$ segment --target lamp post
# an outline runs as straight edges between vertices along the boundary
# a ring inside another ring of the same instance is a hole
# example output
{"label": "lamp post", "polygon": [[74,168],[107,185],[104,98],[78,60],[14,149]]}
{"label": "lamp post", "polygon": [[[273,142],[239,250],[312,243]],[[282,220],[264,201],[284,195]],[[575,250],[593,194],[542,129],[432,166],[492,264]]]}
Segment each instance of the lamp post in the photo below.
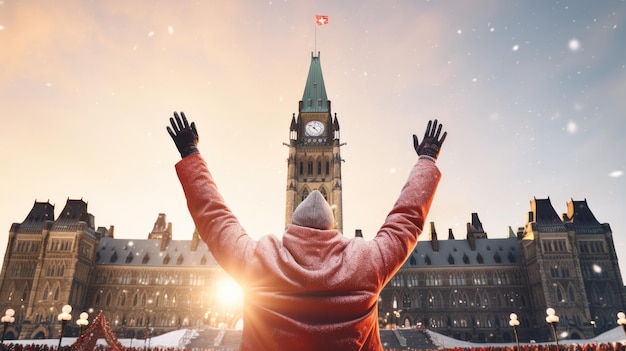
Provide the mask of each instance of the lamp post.
{"label": "lamp post", "polygon": [[61,329],[59,338],[59,342],[57,350],[60,350],[63,336],[65,328],[67,324],[71,319],[72,318],[71,314],[72,308],[70,305],[66,305],[62,307],[62,311],[63,312],[58,315],[58,321],[61,322]]}
{"label": "lamp post", "polygon": [[86,312],[82,312],[78,320],[76,320],[76,324],[79,326],[80,332],[79,336],[82,335],[83,332],[85,327],[89,324],[88,319],[88,313]]}
{"label": "lamp post", "polygon": [[517,351],[519,351],[519,341],[517,332],[517,328],[520,324],[517,314],[513,313],[510,314],[510,319],[509,324],[513,329],[517,347]]}
{"label": "lamp post", "polygon": [[618,320],[617,318],[617,324],[622,326],[623,329],[625,334],[626,334],[626,315],[624,312],[621,312],[617,313]]}
{"label": "lamp post", "polygon": [[556,325],[559,321],[559,317],[556,314],[555,310],[552,308],[547,308],[546,312],[547,316],[546,318],[546,322],[549,323],[552,329],[555,341],[558,349],[558,338],[556,329]]}
{"label": "lamp post", "polygon": [[14,322],[15,320],[14,316],[15,312],[15,310],[11,308],[10,308],[5,311],[5,315],[0,318],[0,321],[4,324],[3,329],[2,335],[0,343],[0,346],[3,346],[3,344],[7,328],[8,328],[9,324]]}

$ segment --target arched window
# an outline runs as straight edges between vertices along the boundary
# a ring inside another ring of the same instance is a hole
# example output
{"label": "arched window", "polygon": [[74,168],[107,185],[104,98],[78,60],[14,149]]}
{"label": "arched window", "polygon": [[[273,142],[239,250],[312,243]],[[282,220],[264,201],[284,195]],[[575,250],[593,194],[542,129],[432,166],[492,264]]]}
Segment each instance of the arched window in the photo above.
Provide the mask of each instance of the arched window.
{"label": "arched window", "polygon": [[327,190],[323,187],[322,186],[319,190],[322,195],[327,202],[328,200],[328,195]]}
{"label": "arched window", "polygon": [[125,295],[124,291],[122,294],[121,292],[119,296],[118,294],[118,300],[117,305],[120,306],[124,306],[125,304],[126,293]]}
{"label": "arched window", "polygon": [[303,189],[301,199],[301,201],[304,201],[309,194],[309,193],[308,189]]}
{"label": "arched window", "polygon": [[411,308],[411,299],[410,295],[408,291],[405,291],[403,295],[402,303],[402,307],[405,308]]}
{"label": "arched window", "polygon": [[565,302],[564,295],[562,290],[560,286],[558,284],[556,288],[557,300],[559,302]]}
{"label": "arched window", "polygon": [[570,285],[568,288],[569,302],[575,302],[576,300],[576,294],[574,288]]}

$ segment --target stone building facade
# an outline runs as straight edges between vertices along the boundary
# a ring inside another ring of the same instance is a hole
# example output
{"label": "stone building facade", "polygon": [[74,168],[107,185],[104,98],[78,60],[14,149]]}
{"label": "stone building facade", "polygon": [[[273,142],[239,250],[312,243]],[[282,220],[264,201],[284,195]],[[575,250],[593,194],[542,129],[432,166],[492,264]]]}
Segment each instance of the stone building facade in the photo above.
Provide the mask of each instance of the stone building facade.
{"label": "stone building facade", "polygon": [[[559,334],[571,338],[588,338],[615,326],[616,313],[626,309],[626,297],[610,226],[597,220],[585,201],[569,201],[565,215],[558,216],[549,199],[531,199],[527,223],[515,232],[510,229],[507,238],[489,239],[476,212],[472,213],[465,238],[456,240],[450,229],[445,240],[439,239],[434,223],[424,231],[430,240],[421,240],[401,268],[380,294],[379,305],[380,328],[422,326],[459,339],[483,342],[513,341],[513,331],[509,325],[510,313],[518,314],[520,340],[551,341],[551,332],[545,321],[546,307],[554,308],[560,317]],[[159,214],[147,239],[114,238],[114,227],[97,227],[85,201],[69,199],[57,217],[51,202],[35,202],[24,221],[11,225],[0,277],[0,313],[9,308],[16,310],[15,321],[6,330],[5,339],[57,338],[61,329],[56,317],[66,303],[73,307],[73,321],[85,310],[92,318],[101,310],[117,336],[141,338],[180,328],[226,327],[235,329],[241,320],[241,299],[223,299],[223,292],[232,282],[218,265],[197,233],[190,234],[192,240],[172,240],[172,226],[163,214]],[[327,97],[318,54],[312,57],[303,97],[298,106],[298,115],[291,118],[288,148],[285,222],[289,223],[294,209],[311,190],[319,189],[334,209],[337,229],[343,228],[340,139],[337,116],[331,114],[331,104]],[[78,327],[72,325],[66,335],[78,334]]]}
{"label": "stone building facade", "polygon": [[545,320],[547,308],[554,308],[560,319],[557,328],[559,337],[573,339],[587,339],[616,326],[616,314],[626,309],[626,296],[610,226],[597,221],[586,201],[571,201],[567,203],[567,212],[559,218],[549,199],[532,199],[527,223],[515,233],[510,229],[507,239],[489,239],[476,213],[472,214],[465,239],[457,240],[449,229],[447,240],[439,240],[434,224],[431,223],[429,241],[420,241],[403,266],[383,291],[379,303],[379,314],[382,326],[389,323],[404,326],[422,325],[454,338],[479,342],[514,342],[514,330],[509,326],[510,314],[515,313],[521,323],[517,330],[521,340],[552,340],[552,331]]}

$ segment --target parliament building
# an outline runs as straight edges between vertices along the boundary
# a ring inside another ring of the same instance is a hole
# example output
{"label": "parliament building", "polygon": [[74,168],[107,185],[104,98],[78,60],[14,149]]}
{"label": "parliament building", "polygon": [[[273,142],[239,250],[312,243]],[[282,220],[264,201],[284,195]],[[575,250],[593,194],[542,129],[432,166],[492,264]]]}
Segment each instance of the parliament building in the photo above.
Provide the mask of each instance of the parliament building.
{"label": "parliament building", "polygon": [[[546,309],[553,308],[560,319],[555,328],[560,338],[587,339],[616,326],[616,313],[626,310],[626,296],[610,226],[597,220],[585,200],[570,200],[560,216],[549,199],[531,199],[526,224],[515,231],[511,228],[507,238],[489,239],[476,212],[472,213],[463,237],[456,238],[450,229],[442,238],[433,222],[423,230],[430,240],[420,240],[402,267],[382,291],[378,304],[380,328],[427,328],[458,339],[477,342],[514,342],[514,330],[508,325],[513,312],[521,323],[516,330],[521,342],[552,340],[552,331],[546,320]],[[222,290],[232,281],[217,264],[197,233],[192,233],[190,240],[172,240],[172,225],[163,214],[159,214],[147,239],[116,239],[113,227],[97,227],[84,199],[68,199],[60,213],[55,216],[55,206],[49,202],[35,202],[23,222],[11,224],[0,280],[0,314],[9,308],[15,311],[15,321],[6,325],[5,340],[58,338],[61,328],[57,317],[65,304],[72,306],[73,322],[85,310],[92,319],[100,310],[104,313],[111,329],[120,337],[144,338],[181,328],[200,329],[210,327],[239,328],[242,318],[241,301],[224,300]],[[333,207],[337,229],[343,229],[340,125],[327,97],[318,53],[312,56],[303,96],[289,124],[285,224],[289,223],[294,209],[312,190],[319,190]],[[77,335],[80,327],[69,324],[65,335]],[[351,236],[361,236],[359,230]]]}

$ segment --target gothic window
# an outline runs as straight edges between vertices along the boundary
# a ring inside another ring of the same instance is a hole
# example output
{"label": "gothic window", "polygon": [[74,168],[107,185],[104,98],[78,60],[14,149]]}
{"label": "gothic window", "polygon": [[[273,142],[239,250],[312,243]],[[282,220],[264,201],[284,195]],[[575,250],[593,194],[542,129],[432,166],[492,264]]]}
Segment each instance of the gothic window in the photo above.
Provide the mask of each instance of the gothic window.
{"label": "gothic window", "polygon": [[429,256],[427,254],[425,257],[425,261],[426,265],[431,265],[431,260]]}
{"label": "gothic window", "polygon": [[163,258],[163,264],[166,265],[169,263],[170,259],[170,258],[169,254],[165,254],[167,255]]}
{"label": "gothic window", "polygon": [[14,285],[13,287],[12,285],[11,288],[10,288],[7,300],[10,301],[12,301],[15,289]]}
{"label": "gothic window", "polygon": [[479,264],[483,264],[484,262],[482,255],[479,252],[477,255],[477,261]]}
{"label": "gothic window", "polygon": [[562,290],[560,286],[557,285],[556,290],[557,297],[557,301],[561,302],[565,302],[564,295]]}
{"label": "gothic window", "polygon": [[118,257],[117,252],[114,252],[110,259],[110,263],[115,263],[117,261]]}
{"label": "gothic window", "polygon": [[54,289],[53,300],[58,300],[59,298],[59,287],[57,287]]}
{"label": "gothic window", "polygon": [[304,201],[309,194],[308,190],[307,189],[303,189],[302,195],[301,197],[301,201]]}
{"label": "gothic window", "polygon": [[469,258],[465,253],[463,256],[463,261],[465,264],[469,264]]}
{"label": "gothic window", "polygon": [[126,295],[123,291],[119,296],[118,294],[118,300],[117,305],[119,306],[123,306],[125,305],[125,301]]}
{"label": "gothic window", "polygon": [[409,262],[411,266],[413,266],[417,265],[416,259],[415,259],[413,255],[411,255],[410,258]]}
{"label": "gothic window", "polygon": [[500,294],[499,293],[496,295],[495,302],[496,307],[501,307],[503,306],[502,302],[502,298]]}
{"label": "gothic window", "polygon": [[132,252],[129,252],[128,256],[126,258],[125,262],[127,263],[131,263],[134,257],[134,256]]}
{"label": "gothic window", "polygon": [[498,252],[497,251],[494,255],[494,261],[497,263],[501,263],[501,261],[502,261],[500,256]]}
{"label": "gothic window", "polygon": [[177,265],[181,265],[183,262],[184,258],[182,254],[181,253],[177,259],[176,265],[177,263]]}
{"label": "gothic window", "polygon": [[550,269],[551,273],[551,277],[555,278],[558,277],[559,277],[559,271],[557,267],[551,267]]}
{"label": "gothic window", "polygon": [[331,162],[327,161],[325,163],[325,174],[328,175],[329,173],[330,167],[330,163]]}
{"label": "gothic window", "polygon": [[569,277],[570,275],[570,273],[568,267],[561,267],[561,276],[564,277]]}
{"label": "gothic window", "polygon": [[328,200],[328,195],[326,189],[323,187],[322,186],[319,190],[322,195],[327,202]]}
{"label": "gothic window", "polygon": [[303,166],[304,166],[303,162],[300,162],[299,165],[299,174],[302,175],[303,173]]}
{"label": "gothic window", "polygon": [[149,254],[147,253],[146,253],[143,258],[142,260],[142,264],[145,264],[149,262],[150,258]]}
{"label": "gothic window", "polygon": [[58,274],[56,275],[61,277],[64,276],[64,264],[61,264],[58,269]]}
{"label": "gothic window", "polygon": [[512,252],[509,252],[509,253],[508,257],[507,257],[510,263],[514,263],[516,262],[515,257]]}
{"label": "gothic window", "polygon": [[134,293],[132,306],[136,307],[138,304],[138,296],[139,295],[135,294]]}
{"label": "gothic window", "polygon": [[408,291],[405,291],[403,295],[402,303],[402,307],[405,308],[411,308],[411,298]]}
{"label": "gothic window", "polygon": [[317,163],[317,174],[320,175],[322,174],[322,163],[323,162],[319,161]]}
{"label": "gothic window", "polygon": [[576,300],[576,296],[574,288],[570,285],[568,288],[568,293],[570,302],[575,302]]}
{"label": "gothic window", "polygon": [[313,174],[313,163],[312,161],[308,161],[307,166],[307,174],[309,175]]}
{"label": "gothic window", "polygon": [[42,300],[47,300],[48,298],[49,291],[47,285],[44,289],[42,297]]}
{"label": "gothic window", "polygon": [[473,278],[473,284],[476,285],[486,285],[486,276],[482,273],[476,273]]}
{"label": "gothic window", "polygon": [[107,293],[105,301],[105,306],[110,306],[111,302],[111,293],[109,293],[111,292]]}
{"label": "gothic window", "polygon": [[432,308],[431,309],[436,307],[437,302],[434,295],[431,293],[429,293],[427,302],[428,304],[428,308]]}
{"label": "gothic window", "polygon": [[96,296],[95,299],[94,304],[95,306],[99,306],[101,302],[101,299],[102,291],[99,291]]}
{"label": "gothic window", "polygon": [[450,256],[449,254],[448,259],[448,263],[452,265],[454,264],[454,259],[451,254]]}
{"label": "gothic window", "polygon": [[21,300],[25,302],[28,297],[28,286],[27,288],[25,285],[24,290],[22,290],[22,295]]}

